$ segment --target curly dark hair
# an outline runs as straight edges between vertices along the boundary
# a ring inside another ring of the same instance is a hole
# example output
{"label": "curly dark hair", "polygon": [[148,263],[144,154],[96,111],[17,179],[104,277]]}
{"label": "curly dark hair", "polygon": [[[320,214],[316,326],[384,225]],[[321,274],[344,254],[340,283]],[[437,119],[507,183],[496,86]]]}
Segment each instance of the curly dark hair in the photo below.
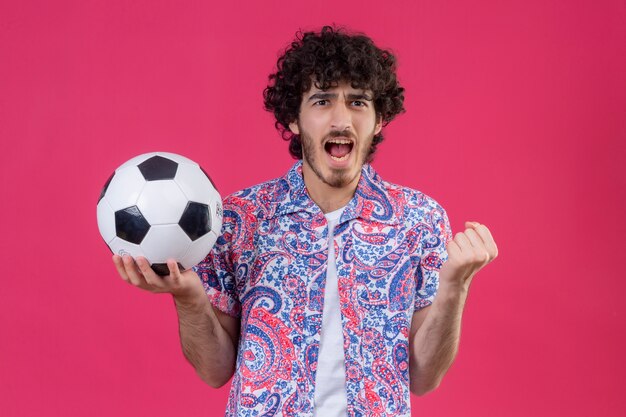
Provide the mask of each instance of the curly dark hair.
{"label": "curly dark hair", "polygon": [[[302,159],[302,147],[300,137],[290,131],[289,125],[298,119],[303,93],[309,90],[314,79],[315,87],[323,90],[334,87],[341,81],[349,82],[353,88],[372,90],[375,113],[385,126],[399,114],[404,112],[404,89],[399,85],[396,75],[396,60],[390,51],[379,49],[368,36],[361,34],[350,34],[339,28],[324,26],[320,32],[297,32],[296,38],[277,60],[277,72],[269,75],[269,84],[263,92],[265,109],[274,113],[276,119],[275,126],[279,131],[284,140],[290,141],[289,152],[296,159]],[[382,130],[373,139],[367,162],[371,161],[378,145],[383,141]]]}

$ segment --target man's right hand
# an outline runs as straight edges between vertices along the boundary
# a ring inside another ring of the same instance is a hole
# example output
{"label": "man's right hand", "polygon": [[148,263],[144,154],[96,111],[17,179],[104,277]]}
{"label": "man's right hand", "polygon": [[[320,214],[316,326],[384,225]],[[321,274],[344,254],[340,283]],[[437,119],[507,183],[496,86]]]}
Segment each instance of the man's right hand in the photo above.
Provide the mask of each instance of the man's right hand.
{"label": "man's right hand", "polygon": [[159,276],[152,270],[149,263],[145,257],[138,257],[135,259],[128,255],[122,257],[114,254],[113,259],[117,271],[123,280],[141,289],[155,293],[171,293],[176,299],[191,299],[205,293],[201,281],[195,271],[191,269],[181,272],[176,261],[170,258],[167,262],[170,274],[166,276]]}

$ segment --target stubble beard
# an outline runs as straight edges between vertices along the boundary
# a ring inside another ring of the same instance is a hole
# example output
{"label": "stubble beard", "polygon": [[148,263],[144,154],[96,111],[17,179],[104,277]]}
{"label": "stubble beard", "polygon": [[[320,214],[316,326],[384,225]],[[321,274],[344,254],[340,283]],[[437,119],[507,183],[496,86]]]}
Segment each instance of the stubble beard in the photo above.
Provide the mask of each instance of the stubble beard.
{"label": "stubble beard", "polygon": [[[317,160],[319,155],[317,155],[314,140],[299,127],[300,133],[300,137],[302,148],[303,158],[318,178],[324,183],[332,187],[339,188],[345,187],[353,181],[360,173],[360,169],[363,165],[371,147],[371,139],[370,142],[370,146],[363,150],[361,155],[356,155],[359,168],[355,175],[351,178],[346,170],[330,168],[331,174],[326,178],[321,171],[321,167],[317,165]],[[325,136],[324,140],[328,138]],[[330,136],[336,136],[331,134]]]}

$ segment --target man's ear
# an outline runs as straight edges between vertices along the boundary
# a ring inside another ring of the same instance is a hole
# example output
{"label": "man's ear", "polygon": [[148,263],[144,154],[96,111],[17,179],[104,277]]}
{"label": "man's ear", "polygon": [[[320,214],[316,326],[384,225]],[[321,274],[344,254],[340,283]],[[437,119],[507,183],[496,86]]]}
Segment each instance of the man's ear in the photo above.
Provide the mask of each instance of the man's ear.
{"label": "man's ear", "polygon": [[297,135],[300,134],[297,119],[289,124],[289,128],[291,132]]}
{"label": "man's ear", "polygon": [[377,115],[377,122],[375,128],[375,135],[379,134],[382,129],[382,115]]}

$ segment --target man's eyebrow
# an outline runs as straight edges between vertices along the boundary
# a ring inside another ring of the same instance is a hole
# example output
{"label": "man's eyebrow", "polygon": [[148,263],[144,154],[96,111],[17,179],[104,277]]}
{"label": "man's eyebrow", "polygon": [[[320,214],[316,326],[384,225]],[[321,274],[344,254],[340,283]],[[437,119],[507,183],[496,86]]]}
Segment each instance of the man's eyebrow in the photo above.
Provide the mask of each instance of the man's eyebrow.
{"label": "man's eyebrow", "polygon": [[316,100],[325,100],[335,98],[337,98],[338,94],[334,93],[322,92],[317,92],[310,96],[307,100],[307,101]]}
{"label": "man's eyebrow", "polygon": [[354,93],[346,95],[348,96],[346,97],[351,100],[359,100],[372,101],[372,97],[369,95],[365,93]]}
{"label": "man's eyebrow", "polygon": [[[317,100],[323,100],[334,99],[338,97],[337,93],[322,92],[318,92],[311,95],[306,101]],[[372,97],[365,93],[350,93],[346,95],[348,100],[359,100],[372,101]]]}

